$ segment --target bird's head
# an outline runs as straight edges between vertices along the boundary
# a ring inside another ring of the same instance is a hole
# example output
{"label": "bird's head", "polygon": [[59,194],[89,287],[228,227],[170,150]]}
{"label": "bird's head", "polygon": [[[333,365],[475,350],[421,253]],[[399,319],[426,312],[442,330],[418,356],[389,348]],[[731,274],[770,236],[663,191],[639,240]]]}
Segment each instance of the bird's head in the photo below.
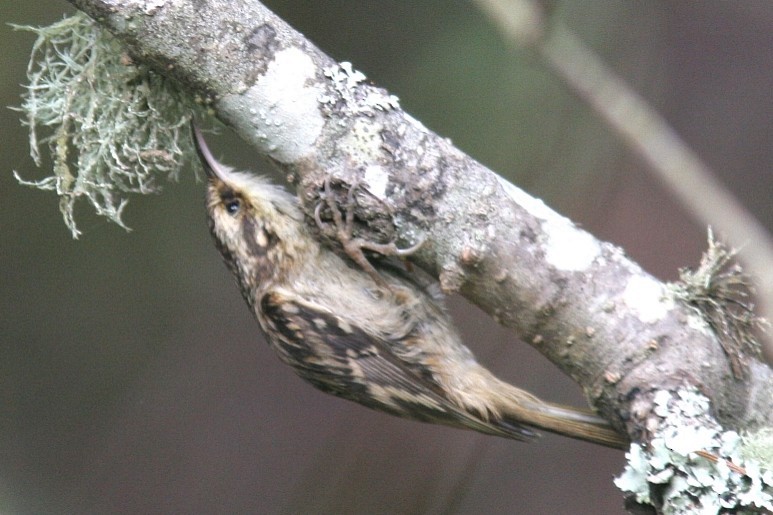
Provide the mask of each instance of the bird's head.
{"label": "bird's head", "polygon": [[280,187],[270,183],[264,178],[237,171],[218,162],[213,156],[207,145],[199,128],[193,123],[193,135],[196,148],[208,178],[208,187],[206,201],[210,229],[217,246],[231,271],[235,274],[245,295],[273,280],[295,261],[298,253],[305,250],[298,247],[299,242],[308,241],[300,233],[305,230],[303,215],[298,206],[296,198]]}

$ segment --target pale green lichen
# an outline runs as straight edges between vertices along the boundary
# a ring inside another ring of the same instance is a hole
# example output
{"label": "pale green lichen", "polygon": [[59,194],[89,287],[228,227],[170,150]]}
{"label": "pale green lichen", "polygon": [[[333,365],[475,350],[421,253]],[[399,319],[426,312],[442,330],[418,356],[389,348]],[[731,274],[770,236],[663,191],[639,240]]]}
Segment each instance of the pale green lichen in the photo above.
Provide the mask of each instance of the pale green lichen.
{"label": "pale green lichen", "polygon": [[760,461],[748,455],[743,438],[733,431],[722,431],[710,415],[708,399],[694,389],[690,388],[676,392],[658,391],[655,396],[655,414],[663,419],[647,449],[635,443],[626,455],[628,463],[622,475],[614,480],[617,487],[633,495],[637,503],[656,506],[665,514],[768,513],[773,509],[773,472],[769,461]]}
{"label": "pale green lichen", "polygon": [[747,433],[743,435],[742,442],[743,448],[742,450],[744,458],[757,461],[761,463],[767,463],[773,474],[773,428],[764,428],[757,431]]}
{"label": "pale green lichen", "polygon": [[145,67],[133,63],[119,41],[85,15],[77,14],[47,27],[14,27],[37,33],[27,72],[28,82],[20,110],[26,115],[25,124],[29,127],[31,155],[37,165],[42,167],[41,146],[48,145],[53,163],[53,175],[37,180],[24,179],[15,171],[14,176],[22,184],[56,192],[60,199],[60,208],[66,224],[76,238],[80,233],[74,220],[74,207],[77,199],[87,199],[98,213],[125,228],[121,215],[130,193],[146,194],[160,191],[159,179],[176,179],[185,159],[192,154],[188,125],[195,104],[175,84]]}

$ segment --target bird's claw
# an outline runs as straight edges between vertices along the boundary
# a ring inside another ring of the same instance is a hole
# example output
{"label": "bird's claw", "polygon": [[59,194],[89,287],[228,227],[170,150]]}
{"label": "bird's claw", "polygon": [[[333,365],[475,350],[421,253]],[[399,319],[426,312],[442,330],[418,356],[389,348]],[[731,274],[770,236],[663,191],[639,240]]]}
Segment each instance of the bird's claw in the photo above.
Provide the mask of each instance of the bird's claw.
{"label": "bird's claw", "polygon": [[340,243],[346,255],[374,279],[379,285],[388,287],[384,278],[366,257],[363,251],[368,250],[387,256],[407,257],[419,250],[424,243],[424,238],[411,247],[402,249],[397,246],[394,240],[387,243],[377,243],[353,236],[354,226],[354,209],[355,205],[354,194],[356,189],[360,184],[359,180],[355,181],[349,188],[343,216],[331,191],[330,177],[324,180],[324,189],[322,195],[323,200],[331,212],[333,220],[333,228],[321,220],[322,201],[317,204],[314,211],[314,218],[317,225],[323,233],[333,237]]}

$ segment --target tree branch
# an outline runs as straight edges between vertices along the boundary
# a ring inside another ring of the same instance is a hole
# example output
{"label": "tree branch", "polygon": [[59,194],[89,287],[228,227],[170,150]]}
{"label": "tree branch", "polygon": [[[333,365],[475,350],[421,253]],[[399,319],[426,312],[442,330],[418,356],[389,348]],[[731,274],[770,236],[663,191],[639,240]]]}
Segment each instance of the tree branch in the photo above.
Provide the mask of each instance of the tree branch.
{"label": "tree branch", "polygon": [[[650,107],[645,100],[618,76],[588,47],[557,19],[549,20],[537,2],[530,0],[477,0],[477,4],[486,12],[505,38],[514,48],[530,50],[539,55],[543,63],[598,115],[625,143],[649,165],[649,171],[675,195],[696,220],[714,228],[739,250],[739,257],[757,279],[757,294],[761,311],[766,318],[773,319],[773,238],[759,221],[738,202],[712,171],[689,147],[660,114]],[[773,335],[768,335],[767,342],[773,358]]]}
{"label": "tree branch", "polygon": [[694,385],[713,402],[714,412],[724,427],[773,426],[773,381],[770,368],[752,360],[746,382],[735,379],[717,338],[700,315],[672,296],[669,289],[627,258],[618,247],[599,241],[468,156],[401,110],[396,98],[364,81],[364,77],[345,63],[338,64],[258,2],[218,0],[204,1],[115,2],[94,0],[70,0],[125,43],[133,58],[180,82],[206,102],[222,120],[295,182],[304,208],[311,216],[325,178],[341,186],[360,183],[368,194],[357,196],[360,235],[379,241],[395,233],[398,243],[409,245],[423,239],[424,243],[411,260],[439,278],[444,291],[458,291],[543,353],[582,386],[597,409],[634,438],[648,438],[648,421],[655,416],[652,391]]}

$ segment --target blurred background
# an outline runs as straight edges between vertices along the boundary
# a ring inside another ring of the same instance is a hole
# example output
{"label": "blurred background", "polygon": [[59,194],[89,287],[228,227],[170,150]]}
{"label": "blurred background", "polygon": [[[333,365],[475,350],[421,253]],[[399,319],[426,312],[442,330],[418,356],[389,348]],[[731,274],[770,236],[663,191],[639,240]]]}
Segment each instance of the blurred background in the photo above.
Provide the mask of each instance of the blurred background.
{"label": "blurred background", "polygon": [[[27,133],[15,111],[0,109],[0,293],[0,513],[619,513],[623,498],[610,481],[623,467],[624,454],[552,436],[527,444],[393,418],[323,394],[303,383],[269,351],[209,237],[203,205],[204,186],[190,172],[160,195],[132,199],[124,214],[131,233],[93,215],[85,204],[75,213],[83,236],[75,242],[62,221],[54,194],[17,185],[12,170],[29,180],[50,175],[50,170],[37,170],[28,154]],[[706,228],[693,220],[611,131],[531,54],[511,52],[485,17],[469,2],[444,0],[360,2],[353,0],[307,2],[274,0],[266,3],[337,60],[348,60],[375,82],[399,96],[403,107],[433,130],[601,238],[616,243],[647,270],[666,281],[677,278],[677,268],[696,264],[706,244]],[[773,230],[773,7],[769,1],[627,2],[578,0],[553,2],[557,15],[658,110],[753,214]],[[501,377],[554,401],[582,404],[581,392],[545,360],[462,299],[453,298],[453,314],[467,342]],[[18,106],[33,34],[14,31],[5,23],[0,28],[0,105]],[[2,2],[0,21],[21,24],[48,25],[73,10],[65,1]],[[226,163],[257,169],[249,148],[228,134],[212,141]]]}

